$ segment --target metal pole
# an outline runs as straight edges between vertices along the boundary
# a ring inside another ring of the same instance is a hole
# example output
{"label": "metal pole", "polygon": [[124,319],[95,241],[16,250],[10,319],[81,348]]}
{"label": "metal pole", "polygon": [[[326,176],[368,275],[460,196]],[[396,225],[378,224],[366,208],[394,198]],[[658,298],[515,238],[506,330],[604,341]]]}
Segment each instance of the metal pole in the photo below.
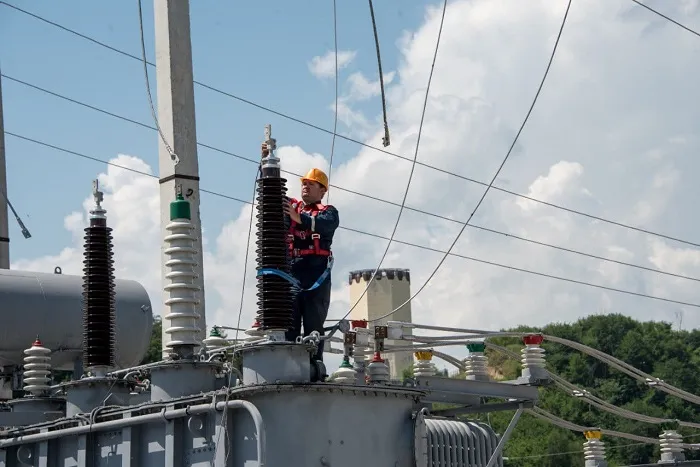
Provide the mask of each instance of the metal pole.
{"label": "metal pole", "polygon": [[[168,234],[165,227],[170,221],[169,212],[169,203],[175,199],[176,185],[181,185],[183,196],[191,203],[191,221],[195,227],[194,234],[196,238],[195,271],[198,276],[194,283],[200,287],[197,311],[200,316],[199,325],[201,332],[198,340],[204,339],[206,332],[203,262],[198,160],[197,154],[192,55],[190,32],[189,0],[154,0],[155,44],[157,83],[158,121],[164,137],[179,160],[176,164],[159,135],[159,154],[161,225],[161,239]],[[165,277],[167,257],[161,249],[162,284],[167,284]],[[163,349],[170,340],[170,335],[165,333],[168,327],[164,324],[162,337]],[[163,301],[169,297],[163,291]]]}
{"label": "metal pole", "polygon": [[510,437],[519,419],[522,414],[524,409],[522,405],[521,405],[516,412],[501,438],[486,467],[491,467],[495,466],[497,460],[502,451],[505,444]]}
{"label": "metal pole", "polygon": [[9,269],[10,266],[9,235],[7,196],[6,163],[4,131],[3,109],[2,90],[2,78],[0,78],[0,192],[3,196],[0,200],[0,269]]}

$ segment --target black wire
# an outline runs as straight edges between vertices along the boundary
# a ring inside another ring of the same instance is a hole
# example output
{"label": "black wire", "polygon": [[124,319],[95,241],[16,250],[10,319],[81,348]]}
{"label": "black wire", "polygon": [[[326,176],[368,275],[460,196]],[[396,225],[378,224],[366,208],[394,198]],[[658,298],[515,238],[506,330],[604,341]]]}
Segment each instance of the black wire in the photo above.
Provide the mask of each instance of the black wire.
{"label": "black wire", "polygon": [[686,26],[671,18],[652,8],[637,0],[632,0],[633,2],[646,9],[665,19],[687,31],[699,37],[700,37],[700,33]]}
{"label": "black wire", "polygon": [[433,76],[441,39],[447,5],[447,0],[444,0],[441,19],[440,23],[433,57],[425,94],[424,102],[423,106],[418,130],[414,156],[406,187],[399,212],[392,232],[383,254],[377,266],[374,270],[371,277],[362,293],[346,313],[342,319],[347,318],[360,302],[367,292],[378,274],[380,273],[380,268],[387,255],[396,233],[401,219],[411,184],[417,160],[429,96]]}
{"label": "black wire", "polygon": [[378,63],[379,85],[380,83],[381,98],[383,117],[384,129],[383,146],[386,147],[390,145],[390,138],[387,117],[386,102],[382,66],[378,33],[372,0],[369,0],[369,6],[374,37],[375,42],[376,54]]}
{"label": "black wire", "polygon": [[[581,285],[660,301],[700,308],[700,304],[691,303],[625,290],[577,280],[502,264],[455,253],[450,253],[450,256],[510,270]],[[14,137],[62,152],[97,162],[113,166],[158,180],[157,176],[91,156],[47,143],[11,132],[5,130],[5,134]],[[200,188],[200,192],[227,199],[247,204],[255,203],[217,192]],[[444,254],[445,251],[422,245],[394,239],[393,242],[420,249]],[[389,241],[388,237],[340,225],[339,229]]]}
{"label": "black wire", "polygon": [[432,272],[416,292],[403,303],[389,312],[379,317],[372,319],[371,322],[376,322],[391,315],[395,312],[399,310],[414,299],[424,290],[450,254],[471,220],[483,202],[493,184],[509,158],[534,108],[547,77],[554,59],[563,30],[566,23],[572,0],[569,0],[567,6],[548,64],[539,86],[528,111],[513,141],[501,163],[468,219],[462,226],[459,232],[450,246]]}
{"label": "black wire", "polygon": [[[548,243],[535,240],[474,224],[469,224],[470,228],[476,229],[521,241],[598,260],[604,261],[673,277],[700,282],[700,278],[665,271],[658,269],[604,257]],[[155,127],[105,110],[51,91],[2,73],[0,77],[7,79],[67,101],[130,123],[152,130],[157,131]],[[400,203],[395,202],[331,184],[336,189],[355,195],[393,206],[400,207]],[[463,221],[409,206],[404,206],[404,209],[453,223],[463,225]],[[215,147],[203,143],[197,142],[199,146],[248,162],[259,164],[255,160]],[[283,170],[281,172],[300,177],[302,175]]]}
{"label": "black wire", "polygon": [[[255,219],[255,203],[251,201],[251,216],[248,228],[245,254],[243,270],[243,275],[239,309],[234,340],[234,342],[237,342],[243,310],[246,281],[247,269],[249,254],[253,222],[254,217]],[[262,176],[261,166],[259,163],[254,183],[252,200],[255,200],[257,190],[258,178]]]}
{"label": "black wire", "polygon": [[[700,248],[700,244],[683,239],[614,221],[578,210],[562,206],[525,195],[494,185],[491,189],[573,214],[649,235]],[[334,132],[316,125],[251,101],[201,82],[194,80],[197,85],[214,92],[284,118],[328,134],[334,134]],[[0,5],[5,5],[27,15],[112,51],[141,62],[142,58],[121,50],[35,14],[0,0]],[[336,134],[337,137],[370,149],[407,161],[412,161],[412,159],[340,134]],[[465,181],[487,187],[487,183],[418,161],[416,164]],[[209,149],[246,160],[240,156],[208,146]],[[152,62],[147,62],[150,66],[156,66]],[[342,190],[339,186],[334,187]],[[203,147],[207,145],[199,144]],[[257,164],[257,160],[252,162]]]}
{"label": "black wire", "polygon": [[334,115],[334,123],[329,163],[328,179],[329,187],[328,185],[327,202],[329,205],[330,201],[330,191],[329,193],[332,168],[333,168],[332,164],[334,156],[336,138],[337,134],[338,116],[339,84],[338,52],[337,18],[337,9],[336,0],[333,0],[333,23],[335,71],[335,92]]}

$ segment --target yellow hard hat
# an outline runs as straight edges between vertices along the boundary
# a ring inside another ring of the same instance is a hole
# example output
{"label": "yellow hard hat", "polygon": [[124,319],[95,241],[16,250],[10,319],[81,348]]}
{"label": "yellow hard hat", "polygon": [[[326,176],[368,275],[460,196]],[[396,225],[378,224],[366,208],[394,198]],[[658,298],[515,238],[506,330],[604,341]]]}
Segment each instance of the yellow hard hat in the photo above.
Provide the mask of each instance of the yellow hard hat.
{"label": "yellow hard hat", "polygon": [[320,184],[327,190],[328,188],[328,178],[326,174],[321,170],[317,168],[311,168],[308,172],[304,177],[301,177],[301,181],[303,182],[307,180],[316,182]]}

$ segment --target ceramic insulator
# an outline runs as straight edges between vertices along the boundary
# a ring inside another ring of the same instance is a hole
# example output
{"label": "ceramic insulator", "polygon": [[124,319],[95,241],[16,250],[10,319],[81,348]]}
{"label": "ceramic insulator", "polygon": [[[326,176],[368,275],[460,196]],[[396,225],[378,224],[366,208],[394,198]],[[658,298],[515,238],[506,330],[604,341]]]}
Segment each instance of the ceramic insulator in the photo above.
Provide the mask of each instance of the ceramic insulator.
{"label": "ceramic insulator", "polygon": [[683,437],[677,431],[673,430],[665,430],[660,436],[660,445],[662,454],[668,453],[674,456],[679,453],[683,453]]}
{"label": "ceramic insulator", "polygon": [[38,337],[29,349],[25,349],[23,380],[24,390],[37,397],[43,395],[50,389],[51,373],[51,350],[44,347]]}
{"label": "ceramic insulator", "polygon": [[584,451],[584,457],[586,461],[590,461],[597,462],[605,460],[605,447],[604,442],[599,439],[590,439],[583,443]]}
{"label": "ceramic insulator", "polygon": [[526,345],[521,352],[522,357],[521,362],[523,368],[545,368],[545,360],[544,356],[545,350],[538,345]]}
{"label": "ceramic insulator", "polygon": [[471,352],[464,360],[467,378],[470,376],[479,378],[480,377],[488,377],[487,364],[487,358],[483,352]]}
{"label": "ceramic insulator", "polygon": [[422,360],[418,359],[414,365],[413,375],[417,377],[422,376],[435,376],[437,371],[432,361],[428,360]]}
{"label": "ceramic insulator", "polygon": [[198,325],[199,315],[196,310],[199,300],[196,293],[201,289],[194,282],[196,275],[194,268],[196,264],[194,243],[196,239],[192,234],[194,227],[190,219],[175,219],[165,227],[171,233],[165,237],[166,246],[165,253],[169,258],[164,265],[168,270],[165,276],[169,283],[163,288],[170,296],[164,303],[170,310],[164,317],[169,323],[166,333],[170,334],[172,340],[165,345],[170,348],[184,346],[196,346],[200,345],[198,338],[199,329]]}

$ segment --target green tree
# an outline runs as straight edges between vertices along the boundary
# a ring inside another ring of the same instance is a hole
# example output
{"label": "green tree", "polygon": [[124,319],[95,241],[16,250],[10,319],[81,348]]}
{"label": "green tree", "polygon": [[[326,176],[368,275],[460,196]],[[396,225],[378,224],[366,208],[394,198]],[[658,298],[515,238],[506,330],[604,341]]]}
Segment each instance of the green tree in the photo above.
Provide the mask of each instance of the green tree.
{"label": "green tree", "polygon": [[148,350],[145,355],[140,364],[144,364],[156,362],[162,360],[162,319],[158,314],[153,316],[154,321],[151,334],[150,344]]}

